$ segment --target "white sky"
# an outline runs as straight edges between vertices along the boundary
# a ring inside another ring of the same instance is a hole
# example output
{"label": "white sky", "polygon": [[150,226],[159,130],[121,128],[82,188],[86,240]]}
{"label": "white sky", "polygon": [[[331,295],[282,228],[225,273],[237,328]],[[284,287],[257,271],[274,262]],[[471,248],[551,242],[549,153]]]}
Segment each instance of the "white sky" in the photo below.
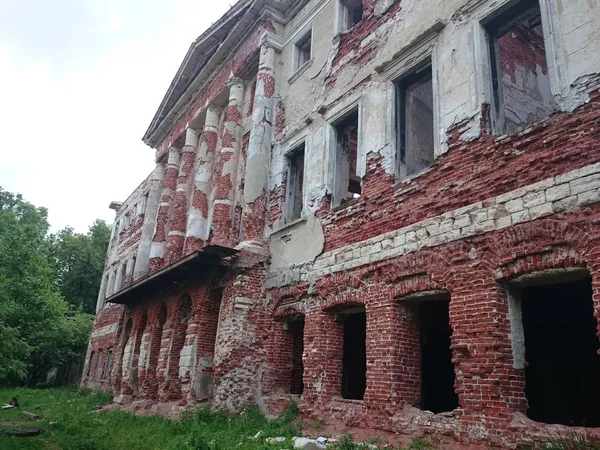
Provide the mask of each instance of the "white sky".
{"label": "white sky", "polygon": [[113,222],[114,212],[107,208],[112,200],[123,201],[154,168],[154,151],[143,143],[141,139],[192,41],[222,15],[234,1],[210,0],[0,0],[0,183],[2,189],[20,193],[31,203],[49,208],[49,218],[53,232],[68,225],[84,233],[97,217]]}

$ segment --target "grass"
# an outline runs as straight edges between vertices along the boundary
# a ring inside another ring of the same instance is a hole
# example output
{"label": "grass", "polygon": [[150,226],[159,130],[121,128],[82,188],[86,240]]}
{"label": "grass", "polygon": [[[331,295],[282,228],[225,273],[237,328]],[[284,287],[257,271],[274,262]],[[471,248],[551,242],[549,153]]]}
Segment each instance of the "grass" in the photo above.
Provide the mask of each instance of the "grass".
{"label": "grass", "polygon": [[[0,450],[7,450],[177,450],[226,450],[230,449],[253,450],[276,450],[293,448],[289,438],[302,433],[297,419],[298,408],[296,403],[291,403],[280,419],[267,421],[257,409],[249,409],[238,416],[231,416],[223,412],[214,412],[205,407],[201,408],[178,421],[167,419],[159,416],[143,417],[116,410],[96,412],[97,407],[108,403],[111,399],[109,394],[71,388],[55,389],[0,389],[0,404],[8,403],[13,396],[17,397],[20,407],[0,411],[0,430],[10,428],[43,427],[47,430],[39,436],[30,438],[0,436]],[[395,449],[376,438],[362,443],[355,443],[351,436],[345,434],[334,448],[338,450],[368,449],[368,443],[376,444],[382,449]],[[429,442],[416,439],[400,450],[435,450]],[[265,442],[267,437],[285,437],[286,441],[275,444]],[[24,411],[33,413],[41,417],[39,422],[29,421]],[[556,450],[593,450],[579,446],[556,448]],[[261,430],[260,438],[252,439]],[[321,427],[325,421],[317,421]]]}
{"label": "grass", "polygon": [[[48,430],[40,436],[28,438],[0,436],[0,450],[20,449],[67,450],[134,450],[138,449],[149,450],[220,450],[241,448],[250,450],[291,448],[290,441],[275,445],[266,443],[264,438],[278,436],[290,438],[300,432],[294,422],[295,406],[290,407],[284,418],[269,422],[255,409],[249,409],[239,416],[233,417],[221,412],[212,412],[205,408],[200,409],[192,416],[179,421],[175,421],[156,416],[152,417],[140,417],[120,411],[93,412],[96,406],[106,404],[111,398],[106,394],[74,389],[53,389],[43,390],[21,389],[0,389],[0,404],[8,403],[13,396],[17,397],[21,407],[0,411],[0,429],[32,427],[44,427]],[[37,422],[30,422],[22,411],[26,411],[39,415],[41,420]],[[263,437],[255,440],[251,439],[259,430],[263,431]]]}

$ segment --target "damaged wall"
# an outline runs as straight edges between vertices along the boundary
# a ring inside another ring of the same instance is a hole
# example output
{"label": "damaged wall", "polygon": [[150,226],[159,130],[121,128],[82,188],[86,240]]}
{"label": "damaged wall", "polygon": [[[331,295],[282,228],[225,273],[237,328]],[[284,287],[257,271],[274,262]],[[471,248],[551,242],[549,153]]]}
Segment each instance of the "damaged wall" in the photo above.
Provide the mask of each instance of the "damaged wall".
{"label": "damaged wall", "polygon": [[[113,284],[136,255],[136,278],[142,286],[149,271],[166,280],[186,258],[220,249],[219,273],[211,274],[198,269],[151,292],[134,287],[127,306],[111,305],[98,312],[85,368],[83,385],[114,389],[119,401],[171,406],[205,402],[234,411],[256,404],[267,414],[277,413],[292,397],[308,417],[404,434],[506,446],[531,443],[556,427],[529,419],[522,356],[514,357],[510,300],[504,287],[512,278],[553,269],[585,269],[592,278],[594,311],[600,311],[597,292],[600,236],[594,224],[600,219],[600,79],[598,72],[600,9],[598,2],[541,1],[537,40],[527,43],[546,52],[546,61],[524,57],[515,33],[508,34],[500,62],[511,124],[501,135],[493,125],[494,90],[487,32],[514,2],[487,0],[428,2],[413,0],[363,0],[364,17],[348,30],[341,27],[344,4],[337,0],[310,0],[303,3],[272,2],[277,11],[263,11],[256,1],[226,39],[240,38],[229,55],[219,53],[188,94],[146,139],[157,147],[155,172],[118,211],[117,223],[145,192],[155,212],[124,232],[122,246],[109,251],[106,283]],[[443,294],[448,307],[455,396],[459,407],[439,414],[419,409],[430,402],[421,373],[419,303]],[[343,399],[343,312],[366,312],[366,387],[363,400]],[[407,100],[407,126],[428,136],[405,139],[411,169],[400,162],[398,82],[431,65],[431,81],[414,109]],[[358,115],[357,159],[340,165],[336,127],[351,114]],[[360,177],[360,196],[336,203],[335,196],[350,170]],[[111,347],[114,363],[107,380],[95,381],[100,353]],[[148,244],[158,236],[163,258],[144,270]],[[303,177],[290,177],[291,155],[303,147]],[[185,147],[189,154],[184,172],[173,155],[172,176],[168,177],[167,154],[180,155]],[[310,33],[310,59],[298,68],[299,46]],[[302,183],[301,199],[290,195],[291,182]],[[514,104],[514,100],[532,92],[533,104]],[[302,388],[298,380],[300,334],[302,345]],[[290,198],[300,215],[290,216]],[[197,147],[184,137],[197,135]],[[115,299],[129,294],[116,290]]]}

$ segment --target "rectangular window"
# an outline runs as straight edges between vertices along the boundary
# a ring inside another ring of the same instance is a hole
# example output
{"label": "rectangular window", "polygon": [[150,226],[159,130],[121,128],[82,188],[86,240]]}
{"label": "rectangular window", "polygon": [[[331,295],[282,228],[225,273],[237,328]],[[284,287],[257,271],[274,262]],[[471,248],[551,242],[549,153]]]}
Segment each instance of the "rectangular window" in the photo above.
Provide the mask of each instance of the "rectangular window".
{"label": "rectangular window", "polygon": [[304,389],[303,376],[303,361],[304,339],[304,316],[298,316],[296,317],[289,317],[286,321],[285,329],[286,331],[284,346],[285,355],[289,357],[289,390],[291,394],[297,395],[301,395]]}
{"label": "rectangular window", "polygon": [[349,30],[357,24],[362,21],[364,11],[363,8],[363,4],[362,0],[340,0],[341,4],[341,31]]}
{"label": "rectangular window", "polygon": [[432,69],[429,65],[398,81],[397,86],[397,120],[400,173],[401,177],[408,176],[423,170],[434,162],[434,119],[432,73]]}
{"label": "rectangular window", "polygon": [[287,202],[287,219],[290,220],[300,219],[303,207],[304,173],[305,145],[303,142],[303,144],[289,153],[287,157],[288,163]]}
{"label": "rectangular window", "polygon": [[103,355],[101,350],[100,349],[98,356],[98,360],[96,368],[95,379],[95,381],[100,381],[101,376],[103,372]]}
{"label": "rectangular window", "polygon": [[95,356],[95,352],[93,350],[90,355],[89,363],[87,370],[87,376],[89,377],[91,374]]}
{"label": "rectangular window", "polygon": [[297,41],[295,45],[296,57],[296,64],[295,69],[299,69],[311,59],[312,49],[312,30],[305,35]]}
{"label": "rectangular window", "polygon": [[421,364],[421,409],[438,413],[451,411],[458,407],[458,398],[454,390],[455,373],[452,361],[451,340],[452,330],[450,326],[449,305],[449,298],[422,301],[418,306]]}
{"label": "rectangular window", "polygon": [[554,111],[554,103],[550,88],[547,59],[545,49],[539,0],[523,0],[497,16],[486,24],[486,30],[489,36],[492,83],[492,125],[495,133],[504,134],[548,116]]}
{"label": "rectangular window", "polygon": [[336,169],[335,190],[333,202],[334,207],[340,206],[350,200],[360,198],[362,190],[361,184],[362,180],[357,171],[359,137],[359,116],[358,109],[355,110],[333,125],[335,134],[335,159]]}
{"label": "rectangular window", "polygon": [[347,399],[363,400],[366,388],[366,312],[358,312],[347,315],[344,322],[343,349],[342,391],[342,398]]}
{"label": "rectangular window", "polygon": [[112,362],[112,349],[108,349],[107,357],[102,378],[102,379],[106,379],[109,376],[111,368]]}
{"label": "rectangular window", "polygon": [[117,291],[121,290],[124,286],[126,281],[127,275],[127,264],[126,262],[122,264],[120,274],[119,282]]}
{"label": "rectangular window", "polygon": [[600,393],[597,387],[597,381],[600,376],[599,343],[596,335],[597,321],[595,317],[591,278],[585,273],[585,278],[572,281],[565,274],[553,275],[553,279],[530,279],[527,286],[509,286],[509,303],[511,318],[512,343],[515,366],[525,372],[525,392],[528,404],[527,417],[538,422],[589,427],[600,427],[598,408]]}

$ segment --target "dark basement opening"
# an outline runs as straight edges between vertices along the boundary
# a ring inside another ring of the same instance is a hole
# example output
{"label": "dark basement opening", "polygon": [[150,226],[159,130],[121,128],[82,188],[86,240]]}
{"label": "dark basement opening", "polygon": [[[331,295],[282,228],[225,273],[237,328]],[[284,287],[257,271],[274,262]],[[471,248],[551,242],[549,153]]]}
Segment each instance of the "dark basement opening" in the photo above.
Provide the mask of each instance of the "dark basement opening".
{"label": "dark basement opening", "polygon": [[533,420],[544,423],[577,426],[600,427],[600,391],[597,387],[597,383],[600,378],[600,359],[598,355],[599,343],[596,334],[597,321],[594,317],[591,277],[576,281],[523,288],[521,300],[525,347],[525,357],[527,362],[525,370],[526,386],[526,395],[529,405],[527,415]]}
{"label": "dark basement opening", "polygon": [[301,316],[289,321],[287,325],[290,338],[291,348],[291,366],[290,393],[296,395],[302,395],[304,389],[303,376],[304,369],[302,355],[303,357],[304,343],[304,317]]}
{"label": "dark basement opening", "polygon": [[366,388],[366,312],[359,312],[347,315],[344,325],[343,355],[342,390],[342,398],[346,399],[363,400]]}
{"label": "dark basement opening", "polygon": [[454,390],[455,375],[452,360],[452,352],[450,348],[452,331],[450,326],[449,307],[449,299],[434,300],[426,301],[419,305],[419,320],[421,355],[421,409],[436,413],[452,411],[459,406],[458,397]]}

